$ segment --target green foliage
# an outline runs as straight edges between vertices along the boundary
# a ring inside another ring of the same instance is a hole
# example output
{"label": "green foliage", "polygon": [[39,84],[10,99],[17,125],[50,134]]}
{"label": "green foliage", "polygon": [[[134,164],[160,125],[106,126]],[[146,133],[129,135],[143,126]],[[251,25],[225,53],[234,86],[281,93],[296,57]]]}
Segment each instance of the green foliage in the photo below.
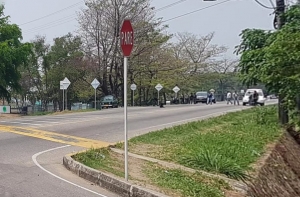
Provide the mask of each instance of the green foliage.
{"label": "green foliage", "polygon": [[187,173],[180,170],[174,169],[168,169],[158,166],[150,165],[147,170],[147,174],[155,184],[167,189],[172,189],[177,191],[183,195],[181,196],[190,197],[202,197],[200,196],[207,197],[224,197],[221,190],[227,185],[223,182],[218,180],[212,179],[209,180],[209,178],[204,176],[199,173],[191,175]]}
{"label": "green foliage", "polygon": [[241,73],[241,77],[244,83],[248,85],[254,85],[258,82],[265,84],[268,90],[284,96],[284,103],[292,112],[295,108],[296,95],[299,94],[300,84],[300,50],[299,52],[300,44],[300,6],[293,6],[282,16],[285,20],[285,25],[280,30],[273,32],[255,29],[250,30],[248,29],[243,31],[241,35],[242,37],[242,42],[237,48],[237,54],[241,54],[241,58],[239,66]]}
{"label": "green foliage", "polygon": [[124,176],[124,173],[117,170],[116,170],[114,161],[112,159],[110,155],[110,150],[106,148],[96,149],[92,148],[88,150],[87,151],[76,154],[72,156],[73,159],[84,164],[85,165],[95,169],[101,169],[111,173],[115,174],[119,176]]}
{"label": "green foliage", "polygon": [[19,82],[21,77],[19,70],[20,67],[28,64],[28,58],[31,53],[31,44],[27,43],[21,43],[22,35],[21,29],[15,24],[10,24],[8,20],[9,17],[4,17],[4,6],[0,6],[0,57],[1,61],[0,64],[0,97],[5,98],[10,102],[11,94],[9,90],[17,92],[21,91],[21,87]]}
{"label": "green foliage", "polygon": [[202,150],[202,151],[196,154],[186,158],[182,160],[183,163],[196,169],[205,170],[211,172],[215,172],[223,174],[231,178],[238,180],[246,181],[250,178],[248,174],[244,171],[244,169],[235,163],[231,160],[221,155],[217,152],[213,150]]}

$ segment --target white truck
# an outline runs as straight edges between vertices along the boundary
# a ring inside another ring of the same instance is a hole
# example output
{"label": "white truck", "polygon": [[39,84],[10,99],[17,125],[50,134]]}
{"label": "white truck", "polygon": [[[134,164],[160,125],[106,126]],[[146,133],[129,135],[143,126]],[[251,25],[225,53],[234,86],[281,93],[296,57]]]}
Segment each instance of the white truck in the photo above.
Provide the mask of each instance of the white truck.
{"label": "white truck", "polygon": [[265,104],[266,99],[262,90],[263,89],[247,89],[243,98],[243,104],[244,106],[248,104],[252,104],[250,102],[250,94],[251,96],[254,92],[255,90],[258,94],[258,99],[257,103],[262,106],[266,105]]}

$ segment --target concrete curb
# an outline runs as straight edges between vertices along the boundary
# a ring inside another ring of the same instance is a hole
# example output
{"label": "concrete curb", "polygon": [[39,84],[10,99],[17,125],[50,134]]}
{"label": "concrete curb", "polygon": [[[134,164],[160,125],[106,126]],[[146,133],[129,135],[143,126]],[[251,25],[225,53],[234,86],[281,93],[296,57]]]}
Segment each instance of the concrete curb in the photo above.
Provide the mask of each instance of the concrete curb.
{"label": "concrete curb", "polygon": [[123,197],[168,197],[166,195],[140,187],[124,181],[112,176],[84,165],[74,160],[70,155],[67,155],[63,157],[63,165],[70,171],[76,174],[80,177],[85,179],[102,187]]}

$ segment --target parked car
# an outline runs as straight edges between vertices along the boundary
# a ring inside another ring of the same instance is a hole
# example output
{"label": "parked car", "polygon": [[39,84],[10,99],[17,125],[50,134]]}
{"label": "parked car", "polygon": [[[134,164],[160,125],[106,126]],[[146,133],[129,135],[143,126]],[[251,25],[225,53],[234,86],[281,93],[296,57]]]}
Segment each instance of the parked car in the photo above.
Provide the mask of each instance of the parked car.
{"label": "parked car", "polygon": [[200,91],[202,92],[196,92],[195,104],[200,103],[207,103],[207,99],[208,93],[204,91]]}
{"label": "parked car", "polygon": [[277,99],[277,96],[274,94],[270,95],[267,97],[270,99]]}
{"label": "parked car", "polygon": [[[200,103],[207,103],[208,96],[208,92],[202,91],[200,92],[196,92],[196,95],[195,104]],[[215,97],[213,95],[212,102],[215,103],[216,103]]]}
{"label": "parked car", "polygon": [[104,108],[118,108],[118,102],[117,98],[112,95],[106,95],[108,96],[104,96],[101,100],[100,103],[101,101],[101,107]]}
{"label": "parked car", "polygon": [[265,99],[264,94],[262,90],[263,89],[247,89],[247,90],[243,98],[243,104],[244,106],[248,104],[251,105],[250,96],[251,95],[254,93],[255,90],[258,94],[258,99],[257,103],[262,106],[266,105],[265,104],[266,97]]}

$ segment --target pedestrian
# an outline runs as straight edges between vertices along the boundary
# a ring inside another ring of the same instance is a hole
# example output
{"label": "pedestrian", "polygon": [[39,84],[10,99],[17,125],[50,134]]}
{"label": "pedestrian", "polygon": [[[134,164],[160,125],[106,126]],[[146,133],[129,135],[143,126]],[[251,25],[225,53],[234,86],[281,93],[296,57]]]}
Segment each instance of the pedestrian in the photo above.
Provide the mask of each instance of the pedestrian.
{"label": "pedestrian", "polygon": [[212,92],[209,92],[207,98],[207,106],[208,104],[212,105],[212,102],[213,96]]}
{"label": "pedestrian", "polygon": [[230,101],[230,104],[233,104],[231,100],[232,96],[231,92],[229,90],[227,93],[227,105],[228,105]]}
{"label": "pedestrian", "polygon": [[257,91],[254,91],[253,96],[254,106],[258,105],[257,104],[258,99],[258,95]]}
{"label": "pedestrian", "polygon": [[191,93],[190,98],[190,104],[193,104],[194,102],[194,97],[193,93]]}
{"label": "pedestrian", "polygon": [[194,104],[197,104],[197,100],[196,102],[197,96],[195,92],[194,95]]}
{"label": "pedestrian", "polygon": [[233,94],[234,104],[235,106],[236,104],[239,105],[239,96],[236,90]]}

